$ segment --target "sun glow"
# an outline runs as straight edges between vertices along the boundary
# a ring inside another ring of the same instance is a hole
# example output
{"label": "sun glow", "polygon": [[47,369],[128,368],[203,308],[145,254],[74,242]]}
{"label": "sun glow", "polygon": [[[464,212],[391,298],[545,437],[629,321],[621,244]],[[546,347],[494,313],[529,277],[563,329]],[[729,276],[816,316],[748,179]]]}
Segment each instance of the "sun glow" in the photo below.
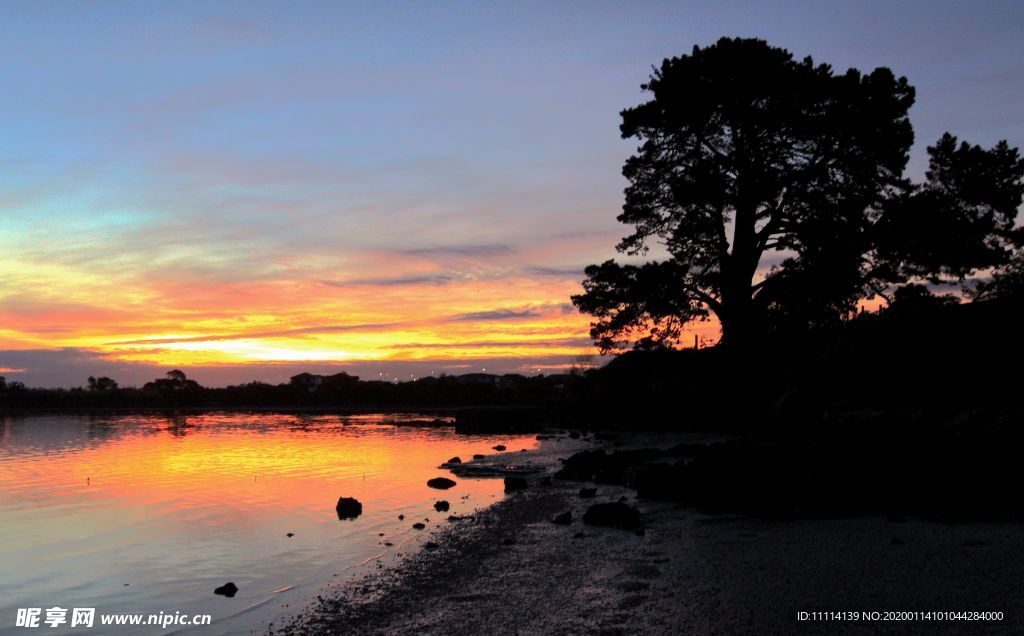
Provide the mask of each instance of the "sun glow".
{"label": "sun glow", "polygon": [[74,347],[98,352],[108,359],[171,366],[241,364],[257,362],[343,362],[347,360],[430,360],[490,358],[573,357],[587,344],[588,320],[568,305],[567,298],[579,290],[576,281],[546,277],[504,276],[497,280],[471,280],[434,283],[325,285],[318,280],[292,275],[280,280],[204,282],[187,287],[177,280],[136,277],[116,281],[63,266],[35,268],[45,284],[43,292],[33,281],[12,275],[16,270],[36,265],[7,263],[1,269],[11,274],[9,291],[0,307],[1,337],[7,348]]}

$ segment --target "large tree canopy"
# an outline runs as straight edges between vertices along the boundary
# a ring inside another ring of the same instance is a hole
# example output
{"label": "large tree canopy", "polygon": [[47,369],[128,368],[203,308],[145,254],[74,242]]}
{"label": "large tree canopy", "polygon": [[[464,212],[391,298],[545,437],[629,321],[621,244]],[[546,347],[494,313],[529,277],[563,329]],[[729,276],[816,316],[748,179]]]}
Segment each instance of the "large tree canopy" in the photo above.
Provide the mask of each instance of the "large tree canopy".
{"label": "large tree canopy", "polygon": [[[642,346],[675,341],[686,323],[715,315],[721,323],[723,344],[744,346],[769,323],[781,320],[812,326],[850,313],[868,289],[880,289],[914,276],[957,275],[1004,261],[1020,196],[1020,158],[1003,143],[989,152],[945,136],[931,151],[932,161],[928,184],[915,188],[902,177],[914,135],[907,113],[914,100],[914,88],[883,67],[866,74],[852,69],[842,74],[756,39],[721,39],[715,44],[663,62],[643,87],[653,99],[622,112],[621,136],[642,142],[622,170],[628,181],[620,221],[634,227],[617,248],[630,256],[646,255],[654,243],[665,258],[642,265],[624,265],[611,261],[587,267],[583,294],[572,297],[577,308],[596,317],[591,334],[605,351],[631,340]],[[932,240],[904,240],[939,216],[961,241],[956,259],[946,258],[949,247]],[[990,187],[996,182],[1003,186],[996,195]]]}

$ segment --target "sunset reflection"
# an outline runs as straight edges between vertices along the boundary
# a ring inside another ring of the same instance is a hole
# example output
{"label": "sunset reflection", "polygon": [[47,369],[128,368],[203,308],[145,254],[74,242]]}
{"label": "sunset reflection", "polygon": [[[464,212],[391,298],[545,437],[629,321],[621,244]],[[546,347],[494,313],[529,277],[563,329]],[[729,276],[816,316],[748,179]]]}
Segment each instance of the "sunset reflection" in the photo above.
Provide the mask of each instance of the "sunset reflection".
{"label": "sunset reflection", "polygon": [[[456,487],[444,492],[427,488],[428,478],[453,475],[437,466],[454,456],[470,459],[473,454],[495,454],[492,445],[506,444],[509,464],[519,461],[519,449],[537,447],[533,436],[456,436],[451,428],[409,426],[400,423],[434,418],[403,415],[325,416],[214,414],[193,416],[7,418],[0,421],[0,535],[8,540],[0,550],[6,568],[0,582],[4,606],[15,606],[29,588],[34,599],[62,589],[62,602],[90,605],[146,606],[170,594],[198,608],[210,603],[209,582],[229,574],[244,590],[238,595],[252,603],[268,600],[270,591],[296,585],[289,597],[293,602],[341,571],[348,571],[369,558],[394,553],[406,542],[419,540],[450,515],[469,514],[503,496],[501,479],[464,479],[455,475]],[[362,501],[364,513],[355,520],[339,521],[334,508],[340,495]],[[432,504],[442,498],[450,502],[451,511],[438,514]],[[32,586],[5,574],[32,572]],[[410,524],[429,519],[428,531],[415,531]],[[239,630],[238,624],[222,620],[222,628]]]}

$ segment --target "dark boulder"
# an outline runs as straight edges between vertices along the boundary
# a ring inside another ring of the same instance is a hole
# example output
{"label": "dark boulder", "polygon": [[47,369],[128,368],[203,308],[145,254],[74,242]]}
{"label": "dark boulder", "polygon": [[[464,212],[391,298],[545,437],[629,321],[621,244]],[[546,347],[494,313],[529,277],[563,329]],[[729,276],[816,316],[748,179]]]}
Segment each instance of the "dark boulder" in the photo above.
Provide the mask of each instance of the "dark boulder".
{"label": "dark boulder", "polygon": [[506,450],[506,446],[502,445],[497,445],[493,447],[493,450],[500,451],[504,451]]}
{"label": "dark boulder", "polygon": [[596,483],[624,485],[630,472],[633,468],[651,460],[660,458],[662,453],[659,449],[643,449],[621,450],[610,453],[606,462],[595,471],[593,478]]}
{"label": "dark boulder", "polygon": [[619,528],[629,530],[640,528],[640,513],[638,509],[621,502],[603,503],[591,505],[584,514],[583,519],[584,524],[599,526]]}
{"label": "dark boulder", "polygon": [[422,530],[426,527],[424,523],[420,522],[415,522],[412,527],[417,530]]}
{"label": "dark boulder", "polygon": [[666,501],[682,502],[686,500],[688,469],[684,463],[679,462],[674,464],[656,463],[645,464],[637,467],[630,472],[626,485],[636,489],[638,498]]}
{"label": "dark boulder", "polygon": [[481,454],[474,454],[473,457],[474,460],[479,460],[485,458],[485,455]]}
{"label": "dark boulder", "polygon": [[461,464],[462,462],[461,458],[457,456],[451,458],[445,463],[452,464]]}
{"label": "dark boulder", "polygon": [[335,508],[339,519],[352,519],[361,515],[363,510],[362,505],[357,499],[348,497],[340,497]]}
{"label": "dark boulder", "polygon": [[450,479],[443,477],[439,477],[428,480],[427,485],[432,488],[439,489],[447,489],[451,488],[456,485],[456,482]]}
{"label": "dark boulder", "polygon": [[231,598],[235,596],[238,592],[238,588],[233,582],[229,582],[219,587],[215,588],[214,592],[216,595],[220,595],[225,596]]}
{"label": "dark boulder", "polygon": [[435,510],[439,512],[448,511],[450,507],[449,501],[444,500],[440,500],[435,502],[434,506]]}
{"label": "dark boulder", "polygon": [[563,467],[553,475],[556,479],[571,480],[591,480],[593,476],[607,461],[607,453],[603,450],[591,450],[576,453],[567,459],[562,460]]}
{"label": "dark boulder", "polygon": [[571,511],[566,511],[555,515],[552,519],[552,523],[559,525],[570,525],[572,522],[572,515]]}
{"label": "dark boulder", "polygon": [[504,488],[505,492],[511,492],[524,490],[528,488],[528,483],[526,479],[522,477],[510,476],[506,476],[504,479]]}
{"label": "dark boulder", "polygon": [[662,457],[662,451],[655,449],[620,450],[609,454],[602,450],[581,451],[564,460],[563,467],[554,475],[558,479],[581,481],[595,481],[599,483],[624,485],[630,472],[637,466],[654,459]]}

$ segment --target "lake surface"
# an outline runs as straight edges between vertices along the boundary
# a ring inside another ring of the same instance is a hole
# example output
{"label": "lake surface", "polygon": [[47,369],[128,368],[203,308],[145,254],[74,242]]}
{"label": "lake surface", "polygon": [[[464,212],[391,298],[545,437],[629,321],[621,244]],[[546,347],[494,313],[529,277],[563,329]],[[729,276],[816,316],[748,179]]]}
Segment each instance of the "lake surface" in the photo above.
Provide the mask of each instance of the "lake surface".
{"label": "lake surface", "polygon": [[[60,608],[96,607],[97,621],[95,628],[39,626],[46,633],[181,633],[189,628],[100,627],[101,613],[154,613],[211,614],[213,624],[193,630],[203,634],[249,634],[300,610],[329,583],[348,580],[416,548],[451,514],[467,514],[503,497],[501,479],[462,479],[436,467],[454,455],[468,461],[474,453],[491,454],[499,442],[512,451],[537,446],[533,436],[457,436],[451,428],[425,428],[400,424],[420,417],[388,414],[344,416],[221,413],[183,416],[46,416],[0,419],[0,635],[32,631],[15,627],[17,608]],[[339,496],[354,496],[363,503],[363,514],[355,520],[339,520],[334,509]],[[459,483],[449,491],[438,491],[425,486],[428,478],[447,475]],[[231,580],[241,589],[234,598],[213,595],[213,589]],[[432,505],[440,498],[451,502],[451,512],[436,513]],[[413,530],[412,523],[427,520],[427,531]]]}

